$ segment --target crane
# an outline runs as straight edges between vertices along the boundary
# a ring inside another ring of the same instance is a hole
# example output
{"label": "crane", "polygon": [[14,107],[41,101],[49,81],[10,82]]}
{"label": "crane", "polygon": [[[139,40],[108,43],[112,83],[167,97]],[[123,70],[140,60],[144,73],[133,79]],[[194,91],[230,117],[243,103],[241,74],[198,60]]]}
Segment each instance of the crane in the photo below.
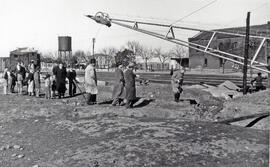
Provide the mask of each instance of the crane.
{"label": "crane", "polygon": [[[163,24],[151,22],[146,22],[131,20],[112,18],[110,18],[108,14],[103,12],[98,12],[94,15],[86,15],[86,17],[90,18],[100,24],[106,25],[107,27],[111,27],[112,23],[129,29],[149,35],[154,37],[174,43],[178,45],[184,46],[210,55],[230,61],[243,66],[244,57],[234,54],[219,50],[220,49],[211,48],[210,45],[214,38],[218,34],[222,34],[237,37],[245,37],[244,34],[228,32],[215,30],[207,30],[196,28],[187,27],[181,26],[177,26],[170,24]],[[174,32],[174,29],[179,29],[193,31],[204,32],[208,32],[212,34],[206,46],[196,43],[183,40],[177,38]],[[258,36],[254,35],[250,35],[250,38],[255,38],[261,41],[255,53],[252,57],[252,59],[248,59],[248,67],[270,74],[270,66],[266,63],[257,61],[256,59],[262,49],[264,44],[268,41],[270,41],[270,37]],[[139,27],[141,25],[145,25],[159,27],[164,27],[168,29],[167,33],[163,34],[155,32],[150,31]]]}

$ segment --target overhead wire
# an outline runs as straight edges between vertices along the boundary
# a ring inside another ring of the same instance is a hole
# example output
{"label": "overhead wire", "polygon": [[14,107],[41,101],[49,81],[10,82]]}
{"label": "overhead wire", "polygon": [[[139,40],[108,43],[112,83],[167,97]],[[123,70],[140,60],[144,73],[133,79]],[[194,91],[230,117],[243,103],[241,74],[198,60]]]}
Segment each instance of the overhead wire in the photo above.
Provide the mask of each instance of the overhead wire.
{"label": "overhead wire", "polygon": [[205,8],[216,2],[218,0],[213,0],[215,1],[211,1],[211,2],[207,4],[192,12],[184,16],[172,23],[170,24],[172,25],[183,20],[184,19],[192,15]]}

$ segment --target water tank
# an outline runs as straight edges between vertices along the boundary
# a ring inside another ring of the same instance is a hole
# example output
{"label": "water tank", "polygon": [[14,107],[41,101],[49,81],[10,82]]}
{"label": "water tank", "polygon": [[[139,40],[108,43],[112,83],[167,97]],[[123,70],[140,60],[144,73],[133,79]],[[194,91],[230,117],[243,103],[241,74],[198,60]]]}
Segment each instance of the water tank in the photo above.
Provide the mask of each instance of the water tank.
{"label": "water tank", "polygon": [[72,51],[71,42],[71,37],[69,36],[59,36],[58,39],[58,51]]}

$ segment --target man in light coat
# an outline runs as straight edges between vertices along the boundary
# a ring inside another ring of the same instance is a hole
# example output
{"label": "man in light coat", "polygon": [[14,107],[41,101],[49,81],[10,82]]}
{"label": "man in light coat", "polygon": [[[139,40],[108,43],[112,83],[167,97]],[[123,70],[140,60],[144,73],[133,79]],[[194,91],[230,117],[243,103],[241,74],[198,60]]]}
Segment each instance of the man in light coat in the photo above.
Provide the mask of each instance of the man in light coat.
{"label": "man in light coat", "polygon": [[91,58],[90,63],[86,68],[85,71],[85,90],[87,95],[86,102],[89,106],[90,105],[96,104],[96,96],[98,93],[97,83],[96,68],[95,70],[96,60]]}
{"label": "man in light coat", "polygon": [[174,98],[175,102],[179,102],[180,97],[180,93],[181,94],[183,90],[182,88],[184,76],[185,69],[184,71],[184,69],[181,65],[180,68],[178,70],[174,71],[171,78],[172,90],[174,94]]}
{"label": "man in light coat", "polygon": [[116,68],[115,71],[115,78],[113,90],[112,97],[113,99],[112,106],[116,106],[118,104],[120,105],[123,100],[124,96],[124,89],[125,83],[123,69],[123,65],[119,63],[118,63]]}

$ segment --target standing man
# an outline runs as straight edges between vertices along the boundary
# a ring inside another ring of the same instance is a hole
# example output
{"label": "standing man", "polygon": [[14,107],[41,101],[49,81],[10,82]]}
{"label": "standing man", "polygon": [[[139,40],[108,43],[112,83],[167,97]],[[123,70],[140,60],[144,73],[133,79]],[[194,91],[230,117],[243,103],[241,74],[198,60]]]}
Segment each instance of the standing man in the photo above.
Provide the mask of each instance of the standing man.
{"label": "standing man", "polygon": [[181,92],[182,94],[183,89],[182,89],[184,74],[185,71],[181,65],[179,69],[179,70],[173,72],[173,74],[171,78],[172,90],[174,94],[174,98],[175,102],[179,102],[180,96]]}
{"label": "standing man", "polygon": [[56,81],[56,89],[58,92],[58,97],[59,99],[64,97],[66,89],[66,74],[67,76],[66,68],[65,68],[63,63],[61,62],[59,62],[59,66],[54,69],[53,69]]}
{"label": "standing man", "polygon": [[87,94],[86,104],[90,105],[96,104],[96,96],[98,93],[97,83],[96,68],[95,70],[96,60],[91,58],[90,63],[86,68],[85,71],[85,90]]}
{"label": "standing man", "polygon": [[76,73],[75,69],[69,67],[67,71],[67,76],[69,83],[69,93],[70,97],[74,96],[76,93],[76,84],[75,86],[76,78]]}
{"label": "standing man", "polygon": [[133,71],[135,66],[136,65],[132,62],[128,65],[128,69],[127,69],[124,74],[125,86],[126,92],[125,96],[126,102],[126,108],[132,108],[135,100],[136,98],[136,93],[135,80],[136,76]]}
{"label": "standing man", "polygon": [[124,89],[125,83],[123,69],[123,65],[119,63],[117,63],[116,66],[117,66],[115,70],[115,79],[113,91],[112,96],[113,99],[112,106],[116,106],[118,104],[120,105],[123,100],[124,96]]}

